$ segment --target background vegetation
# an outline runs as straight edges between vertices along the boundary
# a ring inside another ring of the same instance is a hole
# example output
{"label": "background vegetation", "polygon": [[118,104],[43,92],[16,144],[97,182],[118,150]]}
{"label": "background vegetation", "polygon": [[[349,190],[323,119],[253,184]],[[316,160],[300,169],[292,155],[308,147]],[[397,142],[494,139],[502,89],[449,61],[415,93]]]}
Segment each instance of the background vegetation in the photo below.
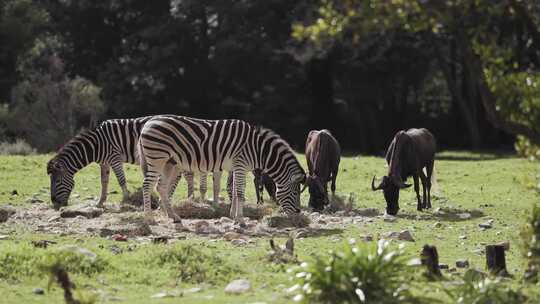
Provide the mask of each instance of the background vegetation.
{"label": "background vegetation", "polygon": [[29,0],[0,0],[0,140],[12,142],[21,137],[40,151],[54,151],[82,127],[90,127],[102,119],[172,113],[209,118],[241,118],[273,128],[297,147],[302,147],[309,128],[330,128],[346,149],[378,154],[387,145],[390,137],[399,129],[417,126],[429,127],[436,134],[440,146],[459,148],[499,148],[512,146],[516,135],[522,135],[518,150],[533,156],[540,141],[540,89],[539,85],[540,45],[540,5],[535,1],[504,0],[396,1],[353,0],[341,1],[328,0],[314,1],[260,0],[244,2],[193,0],[176,1],[110,0],[101,1]]}

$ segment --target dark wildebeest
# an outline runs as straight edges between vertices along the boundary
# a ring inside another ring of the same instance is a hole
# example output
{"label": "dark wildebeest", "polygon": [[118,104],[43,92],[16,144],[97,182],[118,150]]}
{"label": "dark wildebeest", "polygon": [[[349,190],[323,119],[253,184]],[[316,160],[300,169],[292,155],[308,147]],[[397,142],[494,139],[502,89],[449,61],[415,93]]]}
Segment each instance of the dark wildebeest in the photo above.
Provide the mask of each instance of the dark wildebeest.
{"label": "dark wildebeest", "polygon": [[254,178],[254,182],[256,193],[257,200],[257,204],[264,204],[263,196],[264,190],[265,188],[273,201],[277,201],[275,196],[276,188],[275,184],[270,177],[259,169],[253,170]]}
{"label": "dark wildebeest", "polygon": [[327,187],[327,183],[331,180],[332,182],[331,186],[332,194],[335,193],[336,186],[335,184],[340,161],[340,147],[338,142],[332,135],[329,130],[324,129],[319,131],[314,130],[310,131],[306,141],[305,153],[308,166],[309,173],[306,179],[306,184],[309,188],[310,195],[309,206],[316,210],[321,210],[329,203]]}
{"label": "dark wildebeest", "polygon": [[[418,204],[416,208],[420,211],[426,208],[431,208],[430,194],[431,186],[431,180],[434,168],[434,160],[436,145],[434,136],[426,129],[421,129],[412,129],[397,132],[388,148],[386,155],[386,160],[389,167],[388,175],[384,177],[379,185],[375,188],[375,177],[373,177],[371,186],[373,191],[382,189],[387,203],[386,212],[391,215],[397,215],[399,208],[399,190],[412,185],[404,183],[408,177],[412,176],[414,180],[414,188],[417,195]],[[420,177],[423,188],[423,201],[420,200],[418,178]],[[426,169],[427,177],[423,171],[424,166]]]}

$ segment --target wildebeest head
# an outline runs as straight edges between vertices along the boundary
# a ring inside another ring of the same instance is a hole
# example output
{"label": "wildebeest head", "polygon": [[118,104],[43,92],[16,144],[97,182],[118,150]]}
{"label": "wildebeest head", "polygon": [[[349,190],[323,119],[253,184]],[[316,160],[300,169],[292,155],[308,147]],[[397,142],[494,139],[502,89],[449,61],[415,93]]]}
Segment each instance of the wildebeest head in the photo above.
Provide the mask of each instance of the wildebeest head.
{"label": "wildebeest head", "polygon": [[375,177],[374,175],[371,185],[373,191],[379,190],[383,190],[384,195],[387,205],[386,209],[386,213],[392,215],[396,215],[399,210],[399,202],[398,204],[399,196],[399,190],[405,188],[409,187],[412,185],[404,183],[401,179],[395,177],[383,176],[381,183],[377,186],[375,186]]}
{"label": "wildebeest head", "polygon": [[306,185],[308,186],[310,195],[309,203],[308,206],[318,211],[322,211],[325,205],[329,203],[327,194],[325,190],[322,182],[318,176],[314,175],[310,175],[306,177]]}
{"label": "wildebeest head", "polygon": [[71,192],[74,186],[74,181],[73,176],[64,166],[63,162],[58,161],[55,157],[48,162],[47,167],[47,173],[50,177],[50,187],[51,201],[55,209],[59,209],[59,208],[68,204],[68,200]]}

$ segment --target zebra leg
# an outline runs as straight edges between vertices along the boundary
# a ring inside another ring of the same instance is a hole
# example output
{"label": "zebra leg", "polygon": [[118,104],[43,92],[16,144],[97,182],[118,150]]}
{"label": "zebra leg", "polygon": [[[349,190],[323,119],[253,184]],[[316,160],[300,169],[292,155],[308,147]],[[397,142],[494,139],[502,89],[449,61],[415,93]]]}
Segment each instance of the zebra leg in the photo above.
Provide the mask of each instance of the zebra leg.
{"label": "zebra leg", "polygon": [[241,199],[240,199],[238,191],[241,180],[245,180],[245,173],[240,170],[234,170],[231,174],[233,175],[232,180],[232,192],[231,215],[230,213],[231,218],[236,220],[242,222],[243,214],[243,208]]}
{"label": "zebra leg", "polygon": [[175,165],[169,163],[165,165],[164,171],[160,178],[157,189],[160,196],[160,203],[163,208],[163,210],[168,217],[172,218],[174,223],[178,223],[181,224],[181,219],[174,211],[170,205],[169,201],[170,191],[174,180],[176,180],[178,175],[178,171]]}
{"label": "zebra leg", "polygon": [[229,200],[232,204],[233,196],[233,171],[230,171],[228,175],[226,189],[228,194]]}
{"label": "zebra leg", "polygon": [[144,219],[145,223],[150,225],[154,225],[155,221],[152,214],[151,203],[151,193],[157,181],[160,174],[156,171],[152,171],[148,170],[148,171],[144,173],[144,178],[142,190],[143,192],[143,199]]}
{"label": "zebra leg", "polygon": [[213,172],[213,202],[214,204],[218,204],[219,203],[220,185],[222,172],[220,171],[216,171],[218,172]]}
{"label": "zebra leg", "polygon": [[[170,184],[169,193],[168,198],[169,196],[169,201],[171,201],[174,194],[175,190],[177,187],[182,176],[182,173],[177,171],[178,172],[176,177],[172,183]],[[172,179],[171,180],[172,182]]]}
{"label": "zebra leg", "polygon": [[187,182],[188,192],[188,199],[191,200],[194,198],[194,176],[193,172],[187,172],[187,171],[183,173],[185,178]]}
{"label": "zebra leg", "polygon": [[101,171],[101,194],[100,199],[97,205],[97,207],[102,208],[107,198],[108,186],[109,181],[110,169],[109,165],[105,163],[101,163],[100,165]]}
{"label": "zebra leg", "polygon": [[123,203],[127,200],[129,196],[129,192],[127,188],[125,176],[122,164],[122,162],[118,160],[115,160],[111,165],[112,168],[114,173],[117,178],[118,182],[121,187],[123,195],[122,203]]}
{"label": "zebra leg", "polygon": [[207,185],[207,173],[205,172],[201,172],[200,175],[200,186],[199,184],[200,198],[203,203],[204,202],[206,201]]}

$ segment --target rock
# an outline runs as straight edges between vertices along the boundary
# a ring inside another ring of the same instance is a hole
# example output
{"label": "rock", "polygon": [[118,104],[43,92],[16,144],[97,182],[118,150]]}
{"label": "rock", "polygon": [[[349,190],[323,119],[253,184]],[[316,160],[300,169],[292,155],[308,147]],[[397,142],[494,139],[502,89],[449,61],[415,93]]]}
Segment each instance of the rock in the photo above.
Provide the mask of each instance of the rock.
{"label": "rock", "polygon": [[165,292],[162,292],[155,294],[150,297],[153,298],[164,298],[175,297],[179,295],[175,293]]}
{"label": "rock", "polygon": [[76,253],[83,255],[87,257],[92,261],[96,261],[95,260],[97,257],[97,255],[91,251],[85,248],[80,247],[73,245],[65,245],[60,248],[60,250],[70,251]]}
{"label": "rock", "polygon": [[34,288],[32,291],[33,294],[40,295],[44,295],[45,291],[43,288]]}
{"label": "rock", "polygon": [[9,239],[9,236],[7,235],[0,235],[0,240],[5,240]]}
{"label": "rock", "polygon": [[369,234],[365,235],[360,236],[360,238],[362,241],[369,242],[373,241],[373,236]]}
{"label": "rock", "polygon": [[461,235],[460,234],[459,239],[467,239],[467,236],[465,235]]}
{"label": "rock", "polygon": [[398,239],[401,240],[414,242],[415,241],[410,231],[406,230],[404,230],[400,232],[398,236]]}
{"label": "rock", "polygon": [[123,251],[123,249],[117,246],[114,245],[110,247],[111,252],[116,255],[121,254]]}
{"label": "rock", "polygon": [[469,261],[465,259],[460,259],[456,261],[456,267],[459,268],[465,268],[469,267]]}
{"label": "rock", "polygon": [[441,263],[439,265],[440,270],[441,269],[448,269],[449,267],[447,264]]}
{"label": "rock", "polygon": [[433,224],[433,228],[439,228],[443,227],[443,224],[441,222],[437,222]]}
{"label": "rock", "polygon": [[320,219],[316,222],[320,225],[326,225],[327,223],[324,219]]}
{"label": "rock", "polygon": [[194,229],[196,233],[207,234],[209,230],[210,225],[207,221],[203,220],[200,220],[194,224]]}
{"label": "rock", "polygon": [[115,234],[111,236],[111,239],[115,241],[120,241],[124,242],[127,241],[128,237],[126,235],[120,234]]}
{"label": "rock", "polygon": [[219,219],[219,223],[224,224],[233,224],[234,221],[231,219],[227,217],[222,217]]}
{"label": "rock", "polygon": [[103,209],[92,206],[87,206],[76,205],[68,207],[63,207],[60,211],[60,216],[63,218],[70,218],[78,216],[83,216],[87,218],[94,218],[99,217],[103,213]]}
{"label": "rock", "polygon": [[472,217],[470,213],[464,212],[466,213],[460,213],[456,215],[461,219],[465,220],[466,219],[470,219]]}
{"label": "rock", "polygon": [[488,221],[489,222],[480,223],[479,226],[481,228],[488,229],[492,228],[492,222]]}
{"label": "rock", "polygon": [[0,223],[6,222],[10,217],[16,213],[16,209],[14,207],[8,206],[1,206],[0,209]]}
{"label": "rock", "polygon": [[242,279],[238,280],[235,280],[229,283],[225,288],[225,293],[232,294],[241,294],[246,292],[250,290],[251,289],[251,285],[249,281]]}
{"label": "rock", "polygon": [[52,222],[61,221],[62,221],[62,218],[60,216],[56,215],[52,216],[46,221],[50,223]]}
{"label": "rock", "polygon": [[388,222],[394,222],[398,219],[396,217],[388,214],[384,214],[383,217],[383,221]]}
{"label": "rock", "polygon": [[247,240],[243,239],[233,239],[232,241],[231,239],[231,244],[235,245],[236,246],[244,246],[248,244]]}
{"label": "rock", "polygon": [[231,232],[228,232],[223,235],[223,239],[225,239],[227,241],[231,241],[237,239],[247,239],[247,237],[243,235],[236,232],[229,231]]}
{"label": "rock", "polygon": [[18,195],[18,191],[15,189],[11,191],[11,195]]}

